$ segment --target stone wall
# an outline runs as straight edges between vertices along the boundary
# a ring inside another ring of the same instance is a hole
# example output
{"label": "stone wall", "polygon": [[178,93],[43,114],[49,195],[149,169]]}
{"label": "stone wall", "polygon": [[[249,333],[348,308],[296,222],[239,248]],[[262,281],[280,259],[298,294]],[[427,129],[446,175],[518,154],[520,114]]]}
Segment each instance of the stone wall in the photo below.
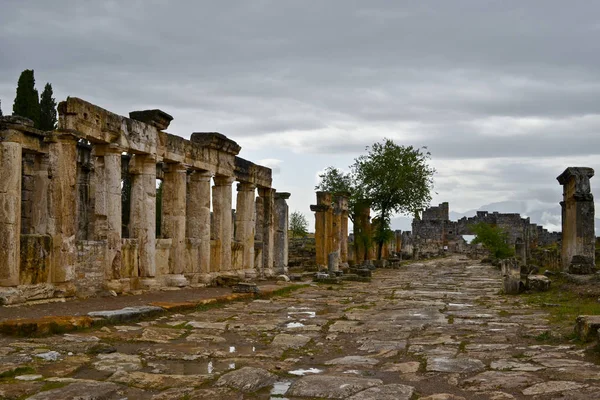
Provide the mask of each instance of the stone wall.
{"label": "stone wall", "polygon": [[465,253],[469,248],[461,235],[472,235],[472,226],[479,223],[484,223],[497,226],[507,232],[509,244],[513,246],[520,240],[524,243],[525,254],[529,257],[533,249],[543,246],[549,246],[556,243],[560,240],[560,233],[550,232],[540,226],[530,223],[529,218],[523,218],[517,213],[505,213],[478,211],[474,217],[464,217],[456,221],[450,221],[448,217],[448,203],[443,203],[435,207],[432,207],[424,211],[421,219],[413,219],[412,226],[412,237],[415,250],[421,255],[437,255],[448,251]]}
{"label": "stone wall", "polygon": [[[278,195],[272,187],[271,170],[238,157],[240,146],[223,135],[213,132],[192,132],[190,140],[165,132],[172,118],[160,110],[132,111],[129,118],[115,114],[78,98],[69,98],[59,104],[59,122],[57,131],[45,132],[35,129],[29,120],[18,117],[0,118],[0,250],[0,287],[40,284],[71,284],[84,296],[108,289],[121,291],[152,288],[168,285],[182,286],[199,282],[208,283],[223,274],[245,277],[273,275],[275,265],[280,269],[287,264],[287,210],[286,195]],[[232,213],[232,185],[237,182],[237,213]],[[157,178],[163,182],[162,203],[157,207]],[[279,203],[276,219],[275,198]]]}

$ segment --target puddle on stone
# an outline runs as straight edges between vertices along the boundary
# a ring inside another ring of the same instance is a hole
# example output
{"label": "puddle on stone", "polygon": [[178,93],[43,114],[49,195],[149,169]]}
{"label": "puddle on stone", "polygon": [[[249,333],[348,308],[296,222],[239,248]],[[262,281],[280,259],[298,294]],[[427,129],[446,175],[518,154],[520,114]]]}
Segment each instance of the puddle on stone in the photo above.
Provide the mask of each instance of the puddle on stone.
{"label": "puddle on stone", "polygon": [[314,368],[304,369],[299,369],[287,372],[290,374],[299,376],[303,376],[310,373],[311,374],[317,374],[322,372],[324,371],[319,369],[312,367]]}
{"label": "puddle on stone", "polygon": [[306,307],[297,307],[299,308],[294,307],[290,307],[288,313],[288,318],[290,318],[290,315],[298,315],[305,316],[309,318],[315,318],[316,316],[316,311],[312,311],[310,308]]}
{"label": "puddle on stone", "polygon": [[360,375],[361,373],[360,371],[356,370],[350,370],[342,372],[345,374],[353,374]]}
{"label": "puddle on stone", "polygon": [[448,303],[448,306],[451,307],[463,308],[466,307],[473,307],[473,305],[472,304],[456,303]]}
{"label": "puddle on stone", "polygon": [[256,347],[254,346],[246,345],[238,346],[240,345],[236,346],[228,346],[227,351],[227,352],[231,354],[236,353],[236,355],[248,355],[256,352]]}
{"label": "puddle on stone", "polygon": [[290,322],[286,324],[286,328],[300,328],[306,326],[303,323],[299,322]]}
{"label": "puddle on stone", "polygon": [[292,381],[280,381],[274,383],[273,387],[270,392],[270,396],[274,396],[278,399],[282,399],[281,395],[282,396],[285,395],[292,383]]}

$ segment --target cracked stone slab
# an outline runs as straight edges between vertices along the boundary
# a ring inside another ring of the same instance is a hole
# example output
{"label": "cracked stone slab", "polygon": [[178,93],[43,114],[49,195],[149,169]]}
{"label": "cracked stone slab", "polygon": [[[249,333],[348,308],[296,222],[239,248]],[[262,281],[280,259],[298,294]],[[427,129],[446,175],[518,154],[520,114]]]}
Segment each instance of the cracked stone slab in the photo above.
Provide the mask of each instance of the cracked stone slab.
{"label": "cracked stone slab", "polygon": [[494,370],[507,371],[512,371],[533,372],[542,370],[546,369],[546,367],[529,363],[522,362],[518,362],[506,359],[500,359],[502,360],[491,361],[490,368]]}
{"label": "cracked stone slab", "polygon": [[228,373],[222,376],[216,383],[217,386],[226,386],[237,389],[244,392],[254,392],[264,387],[271,386],[278,378],[277,376],[262,368],[246,367]]}
{"label": "cracked stone slab", "polygon": [[533,374],[526,372],[514,372],[492,371],[487,371],[467,379],[463,380],[460,386],[465,388],[470,391],[504,390],[509,389],[513,389],[532,385],[541,382],[541,378]]}
{"label": "cracked stone slab", "polygon": [[109,354],[99,354],[96,361],[92,364],[94,368],[100,371],[104,371],[115,372],[120,370],[125,371],[134,371],[142,369],[142,361],[140,356],[120,353],[111,353]]}
{"label": "cracked stone slab", "polygon": [[160,307],[150,306],[140,306],[138,307],[126,307],[122,309],[115,310],[99,311],[89,312],[88,316],[95,318],[103,318],[113,323],[129,321],[135,319],[152,316],[164,312],[164,309]]}
{"label": "cracked stone slab", "polygon": [[310,375],[302,378],[293,383],[286,394],[287,396],[345,399],[361,391],[368,389],[372,387],[380,386],[384,383],[379,379],[373,379],[350,377],[345,377],[326,375]]}
{"label": "cracked stone slab", "polygon": [[285,349],[297,349],[301,348],[307,344],[311,339],[310,337],[303,335],[295,335],[283,333],[277,335],[270,344],[274,347]]}
{"label": "cracked stone slab", "polygon": [[457,358],[436,357],[432,358],[428,358],[427,363],[426,370],[432,372],[441,372],[458,373],[477,372],[485,369],[485,365],[481,360],[466,358]]}
{"label": "cracked stone slab", "polygon": [[547,394],[580,389],[587,387],[588,385],[575,382],[571,381],[547,381],[549,382],[544,382],[528,387],[521,392],[525,395],[534,395]]}
{"label": "cracked stone slab", "polygon": [[350,397],[348,400],[410,400],[415,392],[415,388],[411,386],[399,384],[388,384],[390,385],[379,386],[364,390]]}
{"label": "cracked stone slab", "polygon": [[373,366],[379,363],[379,360],[372,358],[361,356],[346,356],[330,360],[325,362],[325,365],[337,365],[358,366]]}
{"label": "cracked stone slab", "polygon": [[119,394],[121,387],[113,383],[105,382],[100,382],[87,381],[83,382],[72,383],[67,386],[39,393],[29,398],[31,400],[116,400],[123,397],[123,396]]}

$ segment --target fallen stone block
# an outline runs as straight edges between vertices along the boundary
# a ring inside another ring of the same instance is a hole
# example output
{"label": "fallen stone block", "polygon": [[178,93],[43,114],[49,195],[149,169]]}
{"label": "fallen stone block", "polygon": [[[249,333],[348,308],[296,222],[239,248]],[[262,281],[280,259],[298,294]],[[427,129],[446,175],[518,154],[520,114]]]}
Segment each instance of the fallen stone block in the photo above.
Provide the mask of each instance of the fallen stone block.
{"label": "fallen stone block", "polygon": [[0,333],[13,336],[35,336],[66,332],[81,329],[88,328],[93,325],[93,319],[88,316],[48,316],[37,319],[20,319],[4,321],[0,323]]}
{"label": "fallen stone block", "polygon": [[228,373],[222,376],[216,383],[217,386],[226,386],[234,388],[244,392],[254,392],[264,387],[270,386],[277,380],[277,376],[261,368],[247,367],[242,368]]}
{"label": "fallen stone block", "polygon": [[578,336],[581,340],[588,341],[594,340],[598,338],[598,333],[600,326],[600,315],[581,315],[583,316],[578,316],[576,320],[575,331]]}
{"label": "fallen stone block", "polygon": [[538,292],[542,291],[546,291],[550,289],[551,281],[549,278],[543,275],[528,275],[527,278],[527,288],[532,291],[536,291]]}
{"label": "fallen stone block", "polygon": [[256,284],[257,283],[245,282],[241,282],[232,286],[232,289],[233,293],[258,293],[261,291],[260,290]]}
{"label": "fallen stone block", "polygon": [[148,317],[164,312],[164,309],[160,307],[150,306],[142,306],[138,307],[127,307],[117,310],[113,310],[89,312],[87,316],[98,318],[102,318],[112,323],[128,321],[130,320]]}
{"label": "fallen stone block", "polygon": [[317,376],[306,376],[298,380],[292,384],[286,395],[291,396],[317,398],[323,398],[346,399],[357,393],[370,388],[383,385],[383,382],[379,379],[370,379],[362,378],[325,375]]}

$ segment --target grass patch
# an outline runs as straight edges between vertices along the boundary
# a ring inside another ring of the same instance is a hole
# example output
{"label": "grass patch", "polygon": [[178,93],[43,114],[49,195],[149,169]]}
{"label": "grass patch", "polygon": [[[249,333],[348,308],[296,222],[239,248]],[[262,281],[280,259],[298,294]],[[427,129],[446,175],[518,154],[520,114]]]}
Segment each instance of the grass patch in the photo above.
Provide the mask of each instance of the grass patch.
{"label": "grass patch", "polygon": [[35,370],[31,367],[26,366],[24,367],[18,367],[13,370],[7,371],[3,373],[0,373],[0,378],[12,378],[19,375],[30,374],[36,373],[35,372]]}
{"label": "grass patch", "polygon": [[65,382],[47,382],[42,386],[41,391],[47,391],[60,388],[65,386],[69,384]]}
{"label": "grass patch", "polygon": [[542,308],[548,312],[549,316],[549,322],[562,328],[572,331],[576,318],[580,315],[600,315],[600,304],[598,301],[598,295],[597,288],[586,289],[584,286],[598,286],[595,284],[585,285],[570,283],[558,276],[553,278],[550,290],[545,292],[527,293],[522,295],[527,303]]}
{"label": "grass patch", "polygon": [[454,315],[451,314],[447,316],[447,318],[448,324],[452,324],[454,323],[454,319],[455,319]]}

